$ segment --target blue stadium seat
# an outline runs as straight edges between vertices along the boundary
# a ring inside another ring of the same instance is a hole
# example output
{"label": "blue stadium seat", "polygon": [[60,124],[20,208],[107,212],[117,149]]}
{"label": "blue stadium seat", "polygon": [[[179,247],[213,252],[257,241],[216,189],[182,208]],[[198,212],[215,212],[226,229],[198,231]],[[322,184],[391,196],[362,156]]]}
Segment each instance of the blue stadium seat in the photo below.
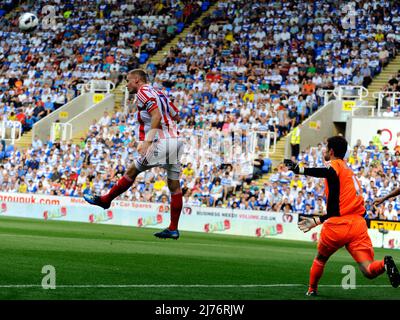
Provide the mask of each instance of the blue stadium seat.
{"label": "blue stadium seat", "polygon": [[183,11],[181,10],[179,10],[175,12],[175,15],[176,19],[180,19],[182,17],[183,13]]}
{"label": "blue stadium seat", "polygon": [[206,1],[202,3],[201,10],[203,11],[207,11],[209,7],[210,4],[209,1]]}
{"label": "blue stadium seat", "polygon": [[147,69],[149,69],[153,71],[154,72],[156,72],[157,69],[155,65],[156,64],[150,63],[147,65]]}
{"label": "blue stadium seat", "polygon": [[264,167],[263,165],[262,170],[264,173],[268,173],[270,170],[272,163],[272,162],[269,158],[265,158],[264,161]]}
{"label": "blue stadium seat", "polygon": [[7,12],[5,10],[0,10],[0,17],[1,17]]}
{"label": "blue stadium seat", "polygon": [[139,62],[140,64],[144,64],[147,60],[149,56],[149,54],[147,53],[141,53],[139,58]]}
{"label": "blue stadium seat", "polygon": [[177,33],[181,33],[184,28],[184,23],[181,22],[176,24],[177,28]]}
{"label": "blue stadium seat", "polygon": [[133,19],[133,22],[137,25],[139,25],[140,24],[142,20],[136,17]]}
{"label": "blue stadium seat", "polygon": [[14,146],[13,145],[10,145],[6,146],[5,152],[8,153],[15,151],[14,150]]}
{"label": "blue stadium seat", "polygon": [[224,12],[222,11],[224,10],[217,9],[213,11],[212,15],[218,17],[222,16]]}

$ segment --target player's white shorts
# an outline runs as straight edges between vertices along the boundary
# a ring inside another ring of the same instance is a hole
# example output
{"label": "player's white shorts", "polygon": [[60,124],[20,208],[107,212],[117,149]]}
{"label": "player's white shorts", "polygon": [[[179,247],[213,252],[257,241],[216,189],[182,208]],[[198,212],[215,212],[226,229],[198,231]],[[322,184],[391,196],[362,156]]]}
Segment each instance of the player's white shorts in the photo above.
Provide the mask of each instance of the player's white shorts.
{"label": "player's white shorts", "polygon": [[134,161],[135,166],[139,172],[145,171],[154,167],[162,167],[167,170],[168,178],[172,180],[179,180],[181,171],[181,165],[180,160],[184,150],[184,140],[180,138],[170,138],[166,139],[161,139],[152,143],[147,152],[146,155],[140,157]]}

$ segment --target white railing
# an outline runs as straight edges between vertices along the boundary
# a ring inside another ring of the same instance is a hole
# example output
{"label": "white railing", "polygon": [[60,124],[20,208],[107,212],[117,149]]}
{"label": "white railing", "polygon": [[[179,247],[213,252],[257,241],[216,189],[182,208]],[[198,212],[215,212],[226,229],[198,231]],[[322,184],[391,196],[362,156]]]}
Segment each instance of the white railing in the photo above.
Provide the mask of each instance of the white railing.
{"label": "white railing", "polygon": [[362,100],[368,97],[368,91],[365,87],[361,86],[337,86],[333,91],[333,93],[338,100],[349,99],[355,99]]}
{"label": "white railing", "polygon": [[72,125],[68,123],[62,123],[54,122],[56,123],[52,123],[50,134],[50,138],[52,142],[56,142],[70,140],[72,139]]}
{"label": "white railing", "polygon": [[[253,166],[253,162],[256,157],[260,153],[267,158],[271,154],[276,152],[276,145],[277,135],[275,132],[261,131],[244,131],[240,130],[236,131],[200,130],[196,132],[192,131],[188,132],[184,131],[181,132],[181,138],[184,139],[184,149],[183,162],[199,161],[200,165],[208,164],[218,158],[221,163],[230,164],[239,164],[243,172]],[[263,138],[259,137],[260,134],[265,134]]]}
{"label": "white railing", "polygon": [[90,81],[84,84],[77,85],[77,88],[80,92],[82,94],[90,92],[95,93],[109,93],[115,88],[115,84],[112,82],[108,80],[90,80]]}
{"label": "white railing", "polygon": [[17,121],[9,121],[8,120],[0,122],[0,137],[2,140],[11,141],[12,145],[21,138],[22,129],[22,125],[21,122]]}
{"label": "white railing", "polygon": [[77,90],[79,91],[79,95],[83,95],[83,94],[88,92],[86,90],[84,84],[80,83],[82,84],[77,84]]}
{"label": "white railing", "polygon": [[373,95],[374,98],[378,99],[378,108],[377,115],[380,116],[381,116],[381,109],[383,105],[383,99],[386,97],[390,97],[390,107],[393,107],[395,104],[396,99],[400,99],[400,92],[374,92]]}
{"label": "white railing", "polygon": [[[255,157],[256,151],[256,147],[260,146],[259,145],[259,140],[265,140],[260,144],[264,147],[258,151],[264,153],[267,158],[268,158],[270,154],[274,154],[276,151],[276,144],[277,136],[276,132],[268,131],[269,132],[263,131],[252,131],[251,134],[251,152]],[[272,150],[270,150],[271,146],[271,140],[273,140],[272,145]],[[260,135],[264,137],[260,139]]]}
{"label": "white railing", "polygon": [[334,90],[320,89],[318,90],[317,91],[317,95],[323,98],[323,106],[327,104],[332,96],[334,92]]}

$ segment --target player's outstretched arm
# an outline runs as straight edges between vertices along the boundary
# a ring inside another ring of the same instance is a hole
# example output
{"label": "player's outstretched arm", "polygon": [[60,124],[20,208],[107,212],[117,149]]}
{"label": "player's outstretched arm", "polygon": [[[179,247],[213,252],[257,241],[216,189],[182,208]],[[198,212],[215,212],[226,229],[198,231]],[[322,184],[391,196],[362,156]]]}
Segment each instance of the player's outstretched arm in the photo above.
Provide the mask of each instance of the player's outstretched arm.
{"label": "player's outstretched arm", "polygon": [[307,168],[301,167],[296,163],[289,159],[284,159],[284,163],[288,168],[288,169],[292,171],[296,174],[301,174],[314,177],[320,178],[335,179],[337,178],[337,174],[335,170],[331,167],[327,168]]}
{"label": "player's outstretched arm", "polygon": [[[301,174],[315,177],[320,178],[326,178],[328,182],[328,185],[335,186],[339,186],[339,178],[336,172],[333,167],[323,168],[308,168],[300,167],[295,163],[289,159],[285,159],[284,162],[288,169],[292,171],[296,174]],[[332,213],[327,213],[327,214],[319,217],[302,219],[306,221],[302,223],[306,231],[302,230],[299,222],[299,228],[304,232],[306,232],[317,225],[322,223],[333,215]],[[314,220],[310,221],[309,219]]]}
{"label": "player's outstretched arm", "polygon": [[398,188],[393,191],[386,196],[379,198],[375,199],[373,203],[373,206],[377,206],[381,204],[387,200],[388,200],[399,195],[400,195],[400,188]]}

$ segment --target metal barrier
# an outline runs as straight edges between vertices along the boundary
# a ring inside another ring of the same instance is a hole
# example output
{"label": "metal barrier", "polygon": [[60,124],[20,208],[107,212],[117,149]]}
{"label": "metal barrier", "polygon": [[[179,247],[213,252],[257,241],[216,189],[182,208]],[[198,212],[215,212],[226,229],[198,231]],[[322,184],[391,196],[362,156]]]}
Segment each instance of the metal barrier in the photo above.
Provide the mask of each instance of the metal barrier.
{"label": "metal barrier", "polygon": [[181,134],[181,138],[184,139],[187,150],[191,150],[193,157],[213,156],[219,156],[223,158],[224,163],[234,163],[240,158],[245,158],[253,161],[257,153],[264,153],[266,157],[276,152],[276,147],[277,135],[275,132],[265,131],[241,131],[243,130],[233,131],[205,130],[199,130],[188,133],[190,132],[182,131]]}
{"label": "metal barrier", "polygon": [[383,101],[385,97],[391,97],[390,100],[390,107],[393,107],[395,103],[396,99],[400,99],[400,92],[374,92],[373,95],[374,98],[378,99],[378,108],[377,115],[380,116],[381,116],[381,110],[383,106]]}
{"label": "metal barrier", "polygon": [[68,123],[63,123],[56,122],[52,123],[50,134],[50,138],[52,142],[58,142],[72,139],[72,125]]}
{"label": "metal barrier", "polygon": [[362,100],[368,97],[368,91],[365,87],[361,86],[337,86],[333,91],[334,96],[339,100],[347,99],[351,99],[356,98],[354,99]]}
{"label": "metal barrier", "polygon": [[[180,137],[184,142],[183,154],[181,160],[183,164],[188,162],[197,163],[202,167],[211,163],[230,164],[236,171],[238,175],[243,176],[253,175],[254,161],[260,153],[267,158],[276,151],[277,134],[275,132],[239,130],[230,131],[220,130],[212,129],[188,130],[182,129]],[[265,135],[261,139],[260,135]]]}
{"label": "metal barrier", "polygon": [[77,86],[77,89],[80,90],[81,94],[90,92],[95,93],[109,93],[115,88],[115,84],[112,82],[108,80],[92,80],[87,83],[80,85]]}
{"label": "metal barrier", "polygon": [[[269,132],[263,131],[252,131],[251,134],[251,151],[255,156],[257,146],[259,148],[259,152],[264,153],[265,153],[265,157],[267,157],[268,158],[270,154],[274,154],[276,151],[276,146],[277,134],[276,132],[268,131]],[[272,151],[270,151],[271,145],[271,140],[273,140]]]}
{"label": "metal barrier", "polygon": [[334,90],[320,89],[317,90],[317,95],[323,98],[323,104],[321,105],[326,105],[330,100],[331,98],[334,94]]}
{"label": "metal barrier", "polygon": [[22,126],[21,122],[17,121],[11,121],[5,120],[7,121],[2,121],[0,124],[0,135],[1,139],[8,141],[11,141],[11,144],[15,144],[15,141],[17,141],[21,138],[22,130]]}

